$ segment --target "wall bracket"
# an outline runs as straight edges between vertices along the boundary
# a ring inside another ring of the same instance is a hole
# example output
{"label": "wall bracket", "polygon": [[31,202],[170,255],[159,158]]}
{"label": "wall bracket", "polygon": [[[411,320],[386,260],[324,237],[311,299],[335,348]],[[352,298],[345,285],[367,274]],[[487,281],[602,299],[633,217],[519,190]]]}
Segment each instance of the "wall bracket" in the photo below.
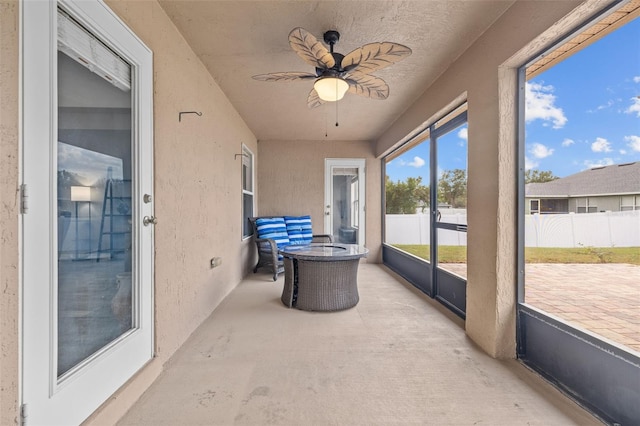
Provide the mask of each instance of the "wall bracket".
{"label": "wall bracket", "polygon": [[202,116],[202,112],[192,111],[182,111],[184,112],[179,112],[179,122],[181,122],[181,118],[183,114],[195,114],[199,116]]}

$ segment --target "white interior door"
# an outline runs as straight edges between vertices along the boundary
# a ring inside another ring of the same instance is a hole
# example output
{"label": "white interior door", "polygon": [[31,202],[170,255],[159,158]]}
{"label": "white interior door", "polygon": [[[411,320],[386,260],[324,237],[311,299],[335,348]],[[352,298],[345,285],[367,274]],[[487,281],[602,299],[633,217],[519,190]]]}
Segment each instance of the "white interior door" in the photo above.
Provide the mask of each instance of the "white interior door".
{"label": "white interior door", "polygon": [[143,224],[143,216],[152,217],[152,54],[101,1],[21,1],[23,77],[22,82],[23,117],[22,128],[23,178],[28,209],[22,215],[23,242],[22,297],[22,402],[27,424],[80,424],[153,356],[153,226]]}
{"label": "white interior door", "polygon": [[365,245],[365,159],[325,159],[325,233],[333,235],[334,242],[352,244]]}

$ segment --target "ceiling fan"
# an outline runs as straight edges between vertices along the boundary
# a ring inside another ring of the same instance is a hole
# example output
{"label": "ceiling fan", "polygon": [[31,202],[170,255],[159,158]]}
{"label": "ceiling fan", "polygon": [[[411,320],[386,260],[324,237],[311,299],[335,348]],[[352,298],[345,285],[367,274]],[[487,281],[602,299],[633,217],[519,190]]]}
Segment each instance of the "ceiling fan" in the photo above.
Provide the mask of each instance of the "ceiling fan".
{"label": "ceiling fan", "polygon": [[410,48],[400,44],[391,42],[371,43],[356,49],[346,55],[334,52],[334,45],[338,42],[340,35],[337,31],[331,30],[324,33],[323,38],[325,43],[329,46],[329,50],[311,34],[303,28],[297,27],[292,30],[288,37],[291,48],[308,64],[315,67],[315,73],[299,72],[283,72],[255,75],[253,79],[263,81],[282,81],[315,80],[313,88],[309,94],[307,102],[309,108],[315,108],[326,102],[340,101],[347,92],[374,99],[384,100],[389,96],[389,87],[385,81],[370,74],[374,71],[382,69],[409,56],[412,52]]}

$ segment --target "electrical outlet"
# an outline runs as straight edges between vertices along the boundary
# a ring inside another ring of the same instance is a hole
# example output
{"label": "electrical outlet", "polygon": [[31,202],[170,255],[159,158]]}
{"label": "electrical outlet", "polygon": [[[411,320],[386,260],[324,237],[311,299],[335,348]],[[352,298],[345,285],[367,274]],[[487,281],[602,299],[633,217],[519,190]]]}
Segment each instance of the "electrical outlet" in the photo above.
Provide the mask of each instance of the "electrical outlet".
{"label": "electrical outlet", "polygon": [[222,258],[220,257],[213,257],[210,262],[211,268],[214,268],[221,265],[222,263]]}

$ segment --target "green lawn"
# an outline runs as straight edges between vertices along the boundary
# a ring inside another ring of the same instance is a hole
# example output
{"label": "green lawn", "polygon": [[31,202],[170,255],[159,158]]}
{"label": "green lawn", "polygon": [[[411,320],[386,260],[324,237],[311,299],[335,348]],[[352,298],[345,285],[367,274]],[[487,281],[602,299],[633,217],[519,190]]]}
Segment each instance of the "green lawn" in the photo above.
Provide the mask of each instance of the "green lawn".
{"label": "green lawn", "polygon": [[[528,263],[625,263],[629,264],[640,265],[640,247],[626,247],[622,248],[616,247],[603,248],[585,247],[580,248],[525,248],[525,261]],[[466,246],[439,246],[439,263],[466,263]],[[424,259],[429,260],[429,245],[404,245],[398,244],[393,246]]]}

